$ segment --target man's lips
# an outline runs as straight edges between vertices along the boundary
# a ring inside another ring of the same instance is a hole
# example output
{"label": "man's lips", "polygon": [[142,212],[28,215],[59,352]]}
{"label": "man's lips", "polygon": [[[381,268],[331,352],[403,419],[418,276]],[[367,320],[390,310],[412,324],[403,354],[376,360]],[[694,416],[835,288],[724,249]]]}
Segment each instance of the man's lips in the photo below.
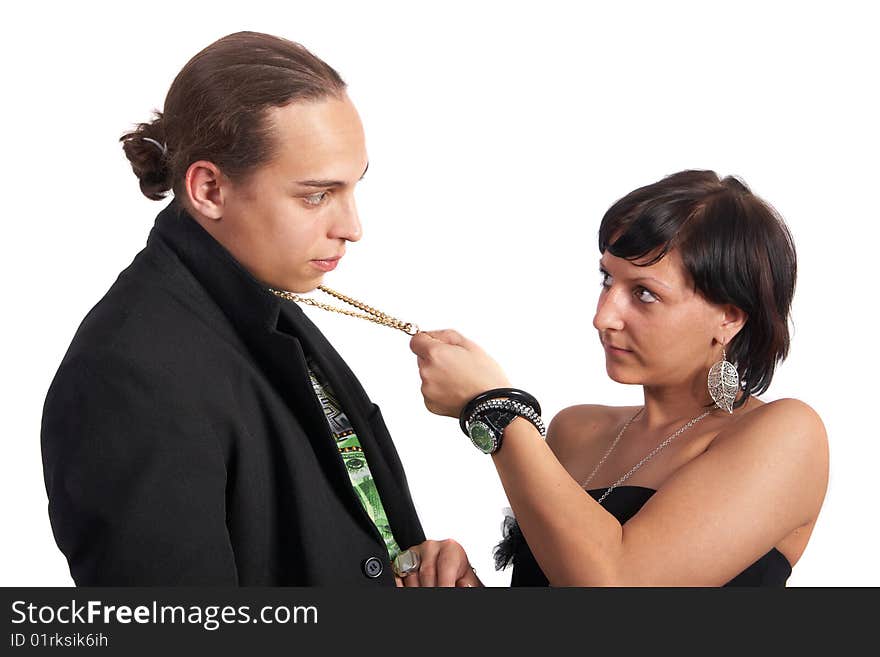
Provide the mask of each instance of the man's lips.
{"label": "man's lips", "polygon": [[335,269],[338,263],[342,256],[334,256],[324,259],[315,259],[311,260],[312,264],[319,269],[326,272]]}

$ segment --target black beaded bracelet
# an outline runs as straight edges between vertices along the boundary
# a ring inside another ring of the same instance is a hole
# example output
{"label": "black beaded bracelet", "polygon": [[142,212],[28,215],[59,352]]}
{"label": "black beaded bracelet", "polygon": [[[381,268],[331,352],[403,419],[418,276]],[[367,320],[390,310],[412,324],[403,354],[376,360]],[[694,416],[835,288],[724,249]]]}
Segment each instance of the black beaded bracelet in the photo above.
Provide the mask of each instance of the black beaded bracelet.
{"label": "black beaded bracelet", "polygon": [[544,426],[542,418],[537,414],[531,406],[515,400],[507,399],[496,399],[498,398],[485,401],[477,405],[465,424],[469,427],[478,418],[485,415],[485,413],[501,410],[512,413],[525,419],[532,423],[538,431],[542,437],[546,437],[546,430]]}
{"label": "black beaded bracelet", "polygon": [[541,408],[536,398],[530,394],[522,390],[514,388],[496,388],[482,393],[473,398],[464,406],[459,419],[461,429],[465,435],[469,435],[467,429],[466,423],[468,419],[472,414],[477,405],[489,399],[506,398],[520,401],[532,407],[539,417],[541,413]]}

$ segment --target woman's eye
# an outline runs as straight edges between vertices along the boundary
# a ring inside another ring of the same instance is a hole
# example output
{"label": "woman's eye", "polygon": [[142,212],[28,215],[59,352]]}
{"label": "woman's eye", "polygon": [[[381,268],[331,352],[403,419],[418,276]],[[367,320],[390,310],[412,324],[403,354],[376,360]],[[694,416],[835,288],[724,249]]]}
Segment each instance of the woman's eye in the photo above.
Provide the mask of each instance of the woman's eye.
{"label": "woman's eye", "polygon": [[601,282],[601,287],[611,287],[611,275],[606,272],[600,270]]}
{"label": "woman's eye", "polygon": [[325,199],[329,193],[324,191],[303,197],[306,203],[310,205],[317,206],[321,204]]}
{"label": "woman's eye", "polygon": [[653,303],[659,300],[655,295],[645,288],[639,287],[636,291],[636,295],[639,300],[644,303]]}

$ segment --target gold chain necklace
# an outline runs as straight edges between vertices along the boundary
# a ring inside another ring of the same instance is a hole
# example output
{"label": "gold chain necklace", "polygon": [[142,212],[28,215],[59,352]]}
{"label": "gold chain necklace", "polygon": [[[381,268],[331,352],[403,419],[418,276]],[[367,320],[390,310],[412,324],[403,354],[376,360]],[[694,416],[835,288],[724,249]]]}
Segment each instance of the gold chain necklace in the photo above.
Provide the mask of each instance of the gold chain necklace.
{"label": "gold chain necklace", "polygon": [[415,324],[399,320],[365,304],[322,285],[316,288],[323,292],[364,312],[360,313],[322,303],[312,298],[300,296],[294,293],[269,288],[269,291],[278,296],[285,299],[353,317],[358,317],[385,326],[400,330],[410,335],[414,335],[420,331],[419,327]]}
{"label": "gold chain necklace", "polygon": [[[711,409],[690,420],[662,442],[652,451],[634,466],[630,470],[611,485],[598,500],[599,504],[617,487],[630,477],[637,470],[646,462],[652,458],[678,436],[709,415],[715,409]],[[598,463],[590,475],[580,485],[583,489],[590,482],[595,474],[611,453],[629,426],[643,411],[645,407],[641,407],[630,419],[628,419],[616,437],[611,446]]]}

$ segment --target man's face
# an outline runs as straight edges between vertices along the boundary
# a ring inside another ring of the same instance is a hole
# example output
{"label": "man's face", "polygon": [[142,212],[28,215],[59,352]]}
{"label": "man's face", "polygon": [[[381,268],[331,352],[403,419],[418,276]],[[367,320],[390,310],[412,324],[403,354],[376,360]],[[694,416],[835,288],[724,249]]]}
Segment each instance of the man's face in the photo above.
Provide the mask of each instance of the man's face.
{"label": "man's face", "polygon": [[295,292],[307,292],[320,284],[325,273],[333,269],[345,252],[346,242],[358,241],[362,234],[354,197],[355,186],[365,173],[368,162],[362,125],[356,110],[347,96],[291,104],[270,110],[270,116],[278,146],[277,156],[242,182],[224,185],[222,218],[211,226],[211,233],[259,280],[268,286]]}

